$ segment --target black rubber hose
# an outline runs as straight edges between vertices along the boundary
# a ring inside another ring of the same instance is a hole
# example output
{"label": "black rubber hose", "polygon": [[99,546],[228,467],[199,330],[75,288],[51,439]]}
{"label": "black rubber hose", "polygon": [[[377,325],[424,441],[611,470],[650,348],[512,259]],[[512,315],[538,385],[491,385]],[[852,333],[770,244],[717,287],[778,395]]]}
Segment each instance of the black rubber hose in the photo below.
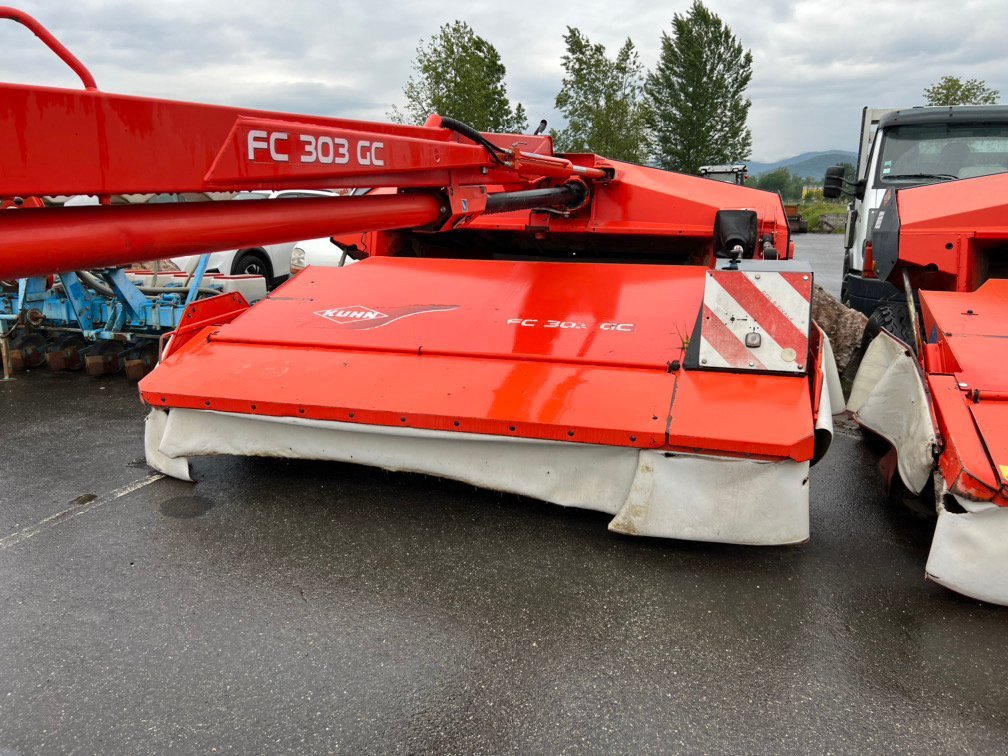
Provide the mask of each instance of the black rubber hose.
{"label": "black rubber hose", "polygon": [[503,162],[500,156],[504,151],[503,149],[489,141],[484,135],[469,125],[455,119],[447,117],[441,117],[442,126],[456,132],[477,143],[485,147],[493,158],[499,163]]}
{"label": "black rubber hose", "polygon": [[553,188],[496,193],[488,196],[485,213],[490,214],[548,207],[579,207],[585,199],[585,186],[577,181],[562,186]]}

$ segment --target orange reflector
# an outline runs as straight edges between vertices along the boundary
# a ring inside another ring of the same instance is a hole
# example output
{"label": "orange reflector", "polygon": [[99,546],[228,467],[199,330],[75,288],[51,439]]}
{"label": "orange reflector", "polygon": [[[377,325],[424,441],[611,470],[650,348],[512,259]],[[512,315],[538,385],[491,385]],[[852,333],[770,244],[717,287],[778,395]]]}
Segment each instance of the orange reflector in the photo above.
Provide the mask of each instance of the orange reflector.
{"label": "orange reflector", "polygon": [[876,267],[873,255],[872,241],[867,241],[865,247],[863,267],[863,276],[866,278],[877,278],[876,271]]}

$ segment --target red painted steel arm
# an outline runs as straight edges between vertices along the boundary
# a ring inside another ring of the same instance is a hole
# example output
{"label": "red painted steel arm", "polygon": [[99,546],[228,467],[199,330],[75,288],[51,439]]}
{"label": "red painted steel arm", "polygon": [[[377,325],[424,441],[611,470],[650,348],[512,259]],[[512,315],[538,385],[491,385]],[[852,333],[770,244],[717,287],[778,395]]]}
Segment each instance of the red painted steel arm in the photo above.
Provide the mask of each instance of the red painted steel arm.
{"label": "red painted steel arm", "polygon": [[375,198],[365,219],[349,197],[322,202],[304,200],[281,203],[271,209],[226,203],[187,203],[142,209],[112,207],[72,213],[68,207],[0,216],[0,278],[96,266],[355,231],[422,227],[476,217],[485,208],[486,184],[522,189],[606,176],[605,169],[581,167],[551,154],[551,142],[538,137],[493,135],[493,140],[521,139],[540,152],[534,155],[513,148],[490,150],[446,128],[406,126],[253,111],[91,92],[0,84],[0,196],[231,191],[256,188],[392,186],[411,189],[430,188],[422,218],[401,208],[411,201],[392,197]]}
{"label": "red painted steel arm", "polygon": [[83,63],[50,33],[44,26],[31,16],[15,8],[0,5],[0,19],[7,19],[15,21],[29,29],[78,75],[86,90],[97,90],[97,85],[92,75]]}
{"label": "red painted steel arm", "polygon": [[516,190],[609,178],[611,171],[601,167],[578,165],[554,155],[549,137],[520,135],[482,135],[435,116],[423,127],[279,113],[118,95],[97,91],[88,70],[35,20],[19,11],[3,8],[0,16],[16,19],[30,28],[80,75],[88,90],[82,91],[0,83],[0,197],[93,194],[194,193],[292,187],[391,187],[433,190],[426,194],[269,203],[269,207],[239,203],[189,203],[142,207],[53,208],[0,215],[0,278],[143,260],[354,231],[430,227],[471,221],[485,210],[488,184]]}
{"label": "red painted steel arm", "polygon": [[497,159],[485,148],[446,128],[418,127],[259,111],[92,92],[0,83],[0,195],[125,194],[156,192],[197,192],[277,188],[398,186],[404,188],[440,187],[455,184],[531,186],[542,176],[600,178],[605,172],[597,169],[588,172],[554,155],[548,138],[517,135],[495,135],[495,141],[526,141],[537,154],[503,149]]}

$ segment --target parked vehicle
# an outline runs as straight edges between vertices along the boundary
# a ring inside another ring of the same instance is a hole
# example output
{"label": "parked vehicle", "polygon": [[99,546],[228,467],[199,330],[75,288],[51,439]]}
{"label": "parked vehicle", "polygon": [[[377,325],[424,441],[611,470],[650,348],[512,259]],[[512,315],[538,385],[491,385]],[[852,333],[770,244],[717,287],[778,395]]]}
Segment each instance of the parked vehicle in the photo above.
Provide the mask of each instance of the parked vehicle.
{"label": "parked vehicle", "polygon": [[[870,316],[883,304],[903,301],[902,289],[876,274],[871,238],[881,222],[877,215],[889,191],[1008,171],[1008,106],[962,106],[957,107],[923,107],[904,109],[864,108],[856,178],[849,207],[845,243],[844,275],[841,296],[844,303]],[[823,191],[826,198],[840,197],[843,170],[838,166],[829,169]]]}
{"label": "parked vehicle", "polygon": [[925,571],[929,579],[971,597],[1008,606],[1008,381],[1003,367],[1008,356],[1008,234],[1004,220],[1008,206],[1008,107],[906,109],[881,115],[862,176],[855,182],[845,182],[840,165],[827,170],[824,196],[853,193],[848,233],[847,299],[869,316],[865,350],[846,405],[860,425],[893,447],[880,463],[892,493],[910,492],[936,504],[937,522]]}
{"label": "parked vehicle", "polygon": [[349,255],[347,249],[329,238],[303,240],[296,243],[293,249],[290,268],[292,276],[309,266],[340,267],[356,262],[354,258]]}
{"label": "parked vehicle", "polygon": [[746,163],[731,163],[733,164],[710,165],[701,166],[698,174],[702,177],[731,184],[744,185],[745,180],[748,176]]}
{"label": "parked vehicle", "polygon": [[[294,244],[290,242],[248,247],[240,249],[211,253],[206,271],[235,275],[260,275],[266,279],[268,289],[272,289],[288,278],[291,273],[291,260]],[[234,197],[234,201],[255,201],[281,199],[300,199],[314,197],[329,197],[336,196],[337,192],[329,190],[317,190],[300,189],[296,190],[261,190],[240,192]],[[200,255],[179,256],[171,259],[181,270],[188,272],[194,271],[199,261]]]}

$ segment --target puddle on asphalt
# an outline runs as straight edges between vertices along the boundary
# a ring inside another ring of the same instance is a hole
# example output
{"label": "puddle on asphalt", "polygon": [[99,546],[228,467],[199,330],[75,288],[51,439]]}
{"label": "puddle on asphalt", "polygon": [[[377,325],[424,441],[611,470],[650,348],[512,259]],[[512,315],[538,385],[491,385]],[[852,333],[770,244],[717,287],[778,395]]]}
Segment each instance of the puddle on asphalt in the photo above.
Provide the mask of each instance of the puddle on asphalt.
{"label": "puddle on asphalt", "polygon": [[199,517],[207,513],[214,505],[213,500],[197,495],[177,496],[164,501],[160,505],[160,512],[166,516],[183,519]]}

